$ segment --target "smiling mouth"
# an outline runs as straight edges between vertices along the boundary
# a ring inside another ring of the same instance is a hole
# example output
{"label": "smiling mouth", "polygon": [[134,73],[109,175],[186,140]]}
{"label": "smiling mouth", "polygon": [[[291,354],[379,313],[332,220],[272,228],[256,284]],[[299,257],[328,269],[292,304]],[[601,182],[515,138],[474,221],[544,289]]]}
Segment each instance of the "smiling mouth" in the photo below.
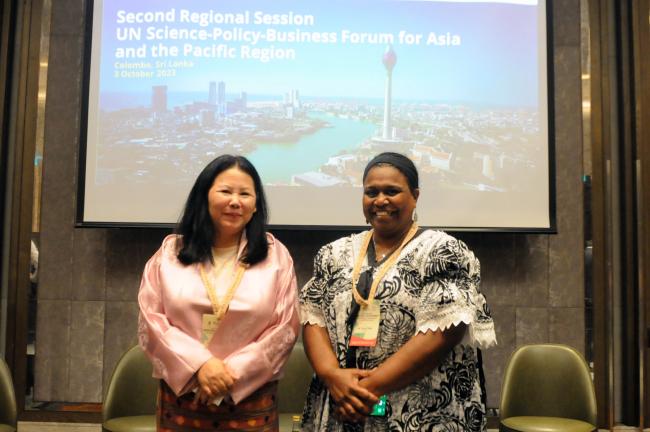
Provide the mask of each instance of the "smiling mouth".
{"label": "smiling mouth", "polygon": [[396,213],[395,211],[381,210],[377,210],[379,211],[374,211],[373,214],[374,217],[389,217]]}

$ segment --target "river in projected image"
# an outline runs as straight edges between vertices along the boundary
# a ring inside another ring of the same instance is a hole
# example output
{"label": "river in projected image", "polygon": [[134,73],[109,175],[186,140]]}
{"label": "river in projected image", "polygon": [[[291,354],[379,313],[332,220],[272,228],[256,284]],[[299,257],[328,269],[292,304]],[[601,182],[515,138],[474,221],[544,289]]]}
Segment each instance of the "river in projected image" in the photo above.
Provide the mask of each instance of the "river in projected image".
{"label": "river in projected image", "polygon": [[292,179],[292,175],[309,171],[316,171],[327,162],[329,158],[347,150],[353,150],[366,140],[372,137],[378,127],[370,123],[351,119],[340,118],[321,113],[308,116],[327,122],[328,126],[324,127],[311,135],[303,136],[298,142],[272,143],[266,143],[258,145],[257,149],[246,155],[256,167],[260,173],[265,183],[289,183]]}

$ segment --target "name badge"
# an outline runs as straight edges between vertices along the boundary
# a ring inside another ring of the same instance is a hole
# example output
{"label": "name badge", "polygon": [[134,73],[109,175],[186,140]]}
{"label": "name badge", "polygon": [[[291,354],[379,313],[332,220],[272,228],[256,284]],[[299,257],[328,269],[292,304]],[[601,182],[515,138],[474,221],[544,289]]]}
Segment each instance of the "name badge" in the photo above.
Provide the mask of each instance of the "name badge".
{"label": "name badge", "polygon": [[209,343],[217,329],[219,325],[220,321],[218,317],[214,314],[202,314],[202,326],[201,341],[205,346]]}
{"label": "name badge", "polygon": [[369,306],[361,306],[359,312],[358,316],[354,324],[349,346],[371,347],[376,345],[378,335],[380,319],[380,306],[379,301],[373,300]]}

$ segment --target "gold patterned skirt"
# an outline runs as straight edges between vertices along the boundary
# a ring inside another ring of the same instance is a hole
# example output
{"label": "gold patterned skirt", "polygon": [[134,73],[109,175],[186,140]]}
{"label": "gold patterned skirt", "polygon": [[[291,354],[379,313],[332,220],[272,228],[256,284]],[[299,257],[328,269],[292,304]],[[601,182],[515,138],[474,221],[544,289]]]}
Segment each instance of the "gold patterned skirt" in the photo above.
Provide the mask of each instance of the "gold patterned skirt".
{"label": "gold patterned skirt", "polygon": [[194,403],[194,393],[187,394],[178,397],[163,380],[161,380],[157,406],[157,432],[196,431],[220,431],[275,432],[279,431],[276,399],[277,381],[270,382],[265,385],[243,400],[236,404],[224,400],[219,406]]}

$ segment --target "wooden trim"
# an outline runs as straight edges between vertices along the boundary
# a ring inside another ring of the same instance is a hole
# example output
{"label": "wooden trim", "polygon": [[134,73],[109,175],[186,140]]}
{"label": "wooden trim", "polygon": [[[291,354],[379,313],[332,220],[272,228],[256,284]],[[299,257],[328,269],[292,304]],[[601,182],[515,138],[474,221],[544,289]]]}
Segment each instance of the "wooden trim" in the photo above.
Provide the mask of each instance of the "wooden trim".
{"label": "wooden trim", "polygon": [[[645,53],[650,52],[650,0],[599,0],[590,3],[592,87],[591,119],[593,146],[593,221],[594,345],[595,379],[600,427],[611,429],[616,420],[631,425],[648,425],[650,405],[646,396],[648,386],[647,324],[649,291],[647,287],[650,213],[648,205],[650,197],[648,165],[650,156],[650,137],[648,133],[650,98],[650,60]],[[616,366],[622,374],[620,381],[614,379],[614,349],[621,353],[621,364]],[[621,328],[614,328],[615,299],[621,301]],[[620,418],[616,418],[614,409],[618,402],[615,395],[620,395]]]}
{"label": "wooden trim", "polygon": [[[2,0],[0,3],[0,248],[4,248],[5,242],[4,234],[5,222],[5,201],[7,184],[9,137],[10,99],[12,59],[12,51],[15,22],[13,18],[15,11],[15,0]],[[5,259],[0,259],[0,281],[3,281],[3,275],[7,270],[4,266]],[[4,340],[7,335],[6,329],[0,327],[0,331],[6,331],[0,339]],[[0,309],[0,322],[2,322],[3,309]],[[5,344],[5,352],[7,352],[8,344]]]}
{"label": "wooden trim", "polygon": [[34,172],[34,148],[37,122],[40,37],[42,0],[23,1],[18,9],[16,30],[15,75],[12,84],[16,91],[14,114],[12,121],[14,139],[11,143],[12,186],[10,192],[11,205],[7,212],[10,227],[8,240],[9,248],[8,278],[9,282],[8,345],[8,362],[12,370],[17,403],[20,416],[25,404],[27,325],[27,293],[30,285],[29,274]]}
{"label": "wooden trim", "polygon": [[53,411],[34,410],[22,411],[19,415],[19,421],[46,422],[73,423],[102,423],[102,414],[94,412]]}
{"label": "wooden trim", "polygon": [[7,274],[8,278],[8,306],[7,310],[8,318],[6,346],[8,368],[13,371],[14,388],[16,387],[15,362],[14,354],[16,350],[16,318],[17,314],[16,303],[16,269],[17,253],[14,253],[16,246],[16,223],[14,216],[17,206],[13,199],[18,191],[15,184],[15,172],[20,170],[15,164],[16,158],[16,152],[21,150],[19,143],[22,130],[21,123],[24,119],[24,115],[21,102],[24,98],[24,80],[21,76],[21,71],[24,67],[25,60],[21,46],[22,34],[25,25],[23,17],[27,4],[19,2],[16,7],[15,24],[12,49],[13,53],[12,78],[9,84],[13,89],[12,93],[8,95],[11,102],[9,124],[10,134],[8,142],[8,158],[7,162],[8,184],[13,184],[12,188],[8,191],[10,204],[5,213],[9,226],[9,236],[5,240],[9,246]]}
{"label": "wooden trim", "polygon": [[591,121],[592,143],[592,186],[591,190],[592,214],[592,233],[593,255],[592,261],[594,344],[594,381],[597,399],[598,427],[610,429],[613,425],[612,403],[613,387],[610,356],[611,342],[609,334],[609,320],[610,312],[608,268],[609,256],[608,249],[606,208],[608,200],[606,194],[606,161],[610,158],[606,145],[610,131],[610,123],[604,119],[608,119],[610,102],[608,83],[609,73],[607,66],[608,53],[607,49],[608,45],[607,0],[589,1],[589,11],[591,70]]}
{"label": "wooden trim", "polygon": [[[11,73],[11,49],[14,24],[12,17],[15,10],[14,0],[2,0],[0,3],[0,66],[0,105],[0,144],[3,150],[7,148],[8,132],[7,121],[9,114],[9,99],[7,96],[7,89],[9,88]],[[0,172],[6,172],[6,159],[0,159]],[[0,198],[4,197],[4,187],[0,192]],[[0,231],[0,240],[2,235]]]}
{"label": "wooden trim", "polygon": [[634,126],[634,107],[635,93],[633,69],[633,53],[634,41],[631,24],[632,14],[630,0],[618,2],[616,15],[617,39],[616,53],[617,83],[617,113],[619,121],[617,150],[619,159],[618,168],[620,182],[615,210],[620,214],[620,230],[615,233],[619,235],[620,243],[621,298],[622,302],[621,318],[622,336],[620,345],[621,357],[621,417],[619,421],[629,425],[636,425],[639,418],[639,363],[637,285],[637,250],[636,195]]}
{"label": "wooden trim", "polygon": [[635,97],[634,113],[635,127],[635,145],[637,163],[635,168],[637,191],[637,257],[638,273],[639,335],[640,385],[639,402],[642,408],[639,414],[639,424],[645,427],[650,427],[650,377],[647,372],[650,368],[650,357],[648,353],[649,342],[648,337],[650,310],[650,156],[650,58],[647,54],[650,50],[650,0],[632,0],[632,35],[634,42],[633,58]]}

